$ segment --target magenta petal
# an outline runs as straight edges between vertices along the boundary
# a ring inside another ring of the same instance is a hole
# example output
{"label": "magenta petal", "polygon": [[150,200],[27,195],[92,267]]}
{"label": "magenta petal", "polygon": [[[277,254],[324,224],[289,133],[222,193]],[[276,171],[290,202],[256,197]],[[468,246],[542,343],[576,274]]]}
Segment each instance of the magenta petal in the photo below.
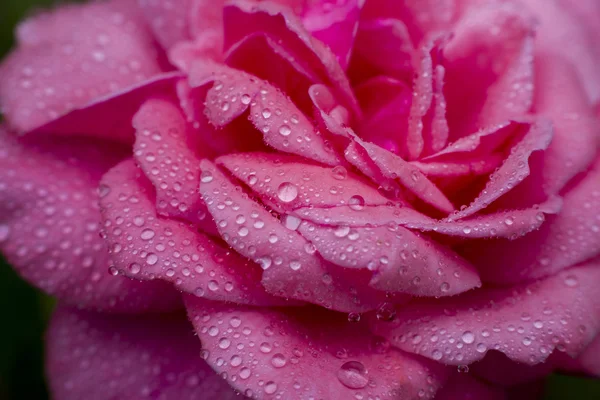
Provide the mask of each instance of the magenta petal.
{"label": "magenta petal", "polygon": [[59,307],[52,317],[46,336],[46,370],[52,396],[56,400],[94,400],[117,399],[140,400],[151,398],[167,400],[241,400],[240,396],[200,358],[201,343],[193,333],[190,325],[183,315],[156,314],[148,316],[112,316]]}
{"label": "magenta petal", "polygon": [[260,285],[261,271],[257,266],[222,247],[190,225],[183,223],[158,217],[151,199],[152,193],[151,185],[131,160],[126,160],[111,170],[103,177],[101,185],[102,196],[101,203],[104,222],[104,235],[111,249],[111,255],[114,266],[120,273],[133,278],[150,281],[158,279],[174,283],[182,291],[215,300],[258,305],[276,305],[284,303],[267,294]]}
{"label": "magenta petal", "polygon": [[600,269],[597,262],[567,270],[545,280],[509,288],[486,288],[441,301],[431,301],[415,302],[398,310],[397,317],[392,323],[373,320],[372,326],[375,332],[387,338],[399,348],[451,365],[470,364],[483,358],[488,350],[498,350],[514,361],[531,365],[544,362],[555,348],[574,356],[583,350],[600,330],[600,294],[597,289],[597,283],[600,278]]}
{"label": "magenta petal", "polygon": [[148,24],[151,28],[154,34],[162,46],[167,49],[179,42],[189,40],[190,38],[189,16],[191,13],[193,3],[197,0],[180,0],[176,6],[168,0],[138,0],[139,6]]}
{"label": "magenta petal", "polygon": [[20,131],[26,131],[42,125],[97,98],[119,91],[148,79],[161,72],[152,36],[147,29],[134,0],[111,1],[61,7],[52,12],[42,14],[23,23],[18,30],[18,47],[0,67],[0,74],[3,78],[0,87],[1,107],[11,126]]}
{"label": "magenta petal", "polygon": [[217,163],[222,165],[259,195],[262,201],[271,205],[278,211],[290,211],[301,207],[326,208],[345,206],[358,208],[367,205],[384,205],[391,201],[380,194],[375,188],[358,176],[348,171],[343,166],[337,166],[333,168],[307,164],[301,158],[263,153],[243,153],[223,156],[217,159]]}
{"label": "magenta petal", "polygon": [[406,141],[408,126],[408,121],[413,94],[411,89],[404,82],[385,77],[376,77],[366,81],[354,88],[364,114],[364,118],[358,127],[359,136],[364,140],[375,144],[387,150],[397,154],[406,155]]}
{"label": "magenta petal", "polygon": [[582,370],[596,377],[600,378],[600,336],[597,336],[594,340],[582,353],[577,360],[579,365]]}
{"label": "magenta petal", "polygon": [[533,46],[534,24],[532,19],[519,7],[507,2],[486,2],[468,8],[453,30],[453,36],[445,47],[443,64],[446,68],[447,83],[445,91],[448,102],[448,119],[453,140],[482,128],[521,116],[529,111],[533,97]]}
{"label": "magenta petal", "polygon": [[504,390],[490,386],[467,374],[461,373],[457,373],[453,375],[438,393],[435,400],[509,400],[508,395]]}
{"label": "magenta petal", "polygon": [[241,187],[235,185],[209,161],[203,160],[202,165],[204,179],[201,180],[200,191],[208,207],[209,211],[215,219],[222,238],[238,252],[260,264],[264,270],[262,282],[267,291],[276,295],[314,303],[343,312],[360,312],[374,309],[385,300],[385,293],[375,291],[367,286],[369,274],[349,271],[342,271],[326,263],[316,254],[313,246],[296,231],[301,220],[291,216],[283,216],[281,221],[242,191]]}
{"label": "magenta petal", "polygon": [[600,147],[600,124],[597,118],[584,90],[585,86],[580,83],[573,66],[567,63],[560,57],[538,57],[536,65],[536,86],[534,108],[537,113],[545,116],[553,122],[555,134],[551,143],[544,155],[543,179],[541,183],[549,193],[558,193],[570,179],[587,168],[593,162]]}
{"label": "magenta petal", "polygon": [[483,190],[471,204],[450,215],[448,220],[456,220],[470,216],[485,208],[493,202],[511,190],[529,176],[531,171],[529,164],[529,160],[534,152],[546,150],[550,144],[553,136],[552,124],[548,120],[543,119],[532,122],[521,140],[511,149],[510,153],[501,166],[491,174],[488,182]]}
{"label": "magenta petal", "polygon": [[598,8],[596,3],[595,10],[589,6],[590,0],[561,0],[548,2],[544,0],[520,0],[526,7],[533,12],[538,22],[534,48],[537,56],[542,58],[547,55],[555,56],[563,59],[577,70],[579,79],[583,84],[589,100],[593,103],[600,101],[600,76],[598,72],[598,64],[600,60],[600,48],[598,44]]}
{"label": "magenta petal", "polygon": [[415,57],[416,61],[413,86],[413,95],[407,133],[407,157],[411,160],[418,159],[423,153],[427,154],[441,150],[445,146],[448,139],[448,126],[446,120],[446,102],[443,90],[445,70],[439,63],[441,49],[445,40],[444,36],[426,41],[417,51]]}
{"label": "magenta petal", "polygon": [[[359,148],[364,149],[363,158],[365,155],[368,159],[361,161],[361,153],[359,152],[353,154],[347,152],[346,156],[349,161],[367,175],[372,177],[377,183],[382,184],[387,183],[383,180],[397,181],[404,187],[424,202],[446,213],[454,212],[454,207],[451,203],[436,185],[432,182],[418,169],[398,156],[376,145],[355,140],[355,145]],[[369,171],[369,161],[376,167],[375,177],[373,172]]]}
{"label": "magenta petal", "polygon": [[297,154],[330,165],[336,165],[340,163],[340,157],[327,147],[324,139],[308,119],[291,101],[285,94],[265,81],[260,80],[246,73],[215,64],[197,64],[191,72],[190,83],[192,88],[202,86],[214,80],[214,85],[208,92],[206,99],[206,113],[210,122],[217,126],[223,126],[228,124],[248,110],[250,120],[263,136],[264,140],[269,146],[284,152]]}
{"label": "magenta petal", "polygon": [[101,218],[98,206],[97,186],[102,174],[121,157],[121,149],[96,142],[72,138],[68,139],[53,138],[35,143],[29,140],[17,140],[0,128],[0,194],[0,248],[10,264],[30,283],[72,305],[119,312],[166,311],[180,306],[178,294],[160,283],[141,284],[135,281],[111,275],[108,270],[110,266],[107,247],[99,235]]}
{"label": "magenta petal", "polygon": [[600,179],[600,157],[585,176],[564,194],[561,212],[556,215],[549,216],[539,230],[531,233],[515,241],[498,240],[478,243],[464,248],[462,253],[476,265],[481,265],[480,270],[484,281],[500,283],[511,283],[548,276],[568,267],[590,259],[600,254],[600,191],[597,186]]}
{"label": "magenta petal", "polygon": [[411,208],[387,205],[379,206],[373,206],[367,205],[358,212],[349,207],[322,208],[318,207],[306,207],[295,209],[293,214],[303,219],[323,225],[332,226],[365,227],[389,226],[393,224],[424,232],[432,232],[443,235],[467,238],[493,238],[497,237],[515,239],[538,229],[546,221],[546,215],[558,214],[562,207],[562,200],[557,197],[552,197],[546,202],[526,209],[497,212],[457,221],[437,220],[429,217]]}
{"label": "magenta petal", "polygon": [[171,101],[155,99],[145,102],[133,119],[133,124],[136,129],[136,141],[134,147],[134,155],[138,164],[155,187],[157,195],[157,210],[160,215],[184,219],[200,226],[204,232],[211,233],[216,232],[213,221],[207,218],[208,213],[197,191],[200,177],[200,170],[199,166],[201,155],[196,152],[209,154],[209,150],[204,146],[200,144],[199,132],[187,124],[179,108]]}
{"label": "magenta petal", "polygon": [[272,2],[259,3],[249,0],[237,0],[226,6],[224,10],[225,32],[225,49],[228,49],[248,35],[258,32],[264,32],[278,41],[299,60],[304,60],[321,79],[323,83],[330,85],[341,101],[357,116],[361,113],[346,76],[336,57],[329,48],[319,41],[314,39],[306,29],[301,20],[294,15],[289,8],[284,7]]}
{"label": "magenta petal", "polygon": [[414,49],[406,27],[402,21],[389,18],[381,18],[376,20],[362,21],[359,26],[353,50],[348,73],[354,83],[362,83],[370,78],[385,76],[404,81],[410,81],[413,71],[412,60]]}
{"label": "magenta petal", "polygon": [[389,347],[389,343],[371,334],[362,322],[348,322],[347,316],[314,308],[304,308],[281,310],[254,309],[207,302],[186,296],[186,304],[189,316],[203,344],[206,361],[219,373],[223,373],[235,388],[249,396],[261,399],[350,399],[359,396],[389,400],[401,398],[405,400],[432,399],[448,372],[439,366]]}
{"label": "magenta petal", "polygon": [[370,286],[382,291],[394,293],[404,293],[416,296],[449,296],[464,292],[475,287],[479,287],[481,283],[474,268],[450,250],[407,229],[400,227],[380,227],[376,228],[366,227],[351,228],[346,225],[327,227],[309,223],[300,225],[299,232],[314,245],[319,254],[328,261],[347,268],[375,270]]}
{"label": "magenta petal", "polygon": [[[177,82],[183,77],[178,73],[169,73],[156,76],[149,80],[142,83],[94,100],[94,101],[81,106],[28,132],[32,136],[37,135],[88,136],[103,139],[111,139],[122,143],[129,144],[133,143],[135,130],[130,122],[141,105],[148,97],[159,95],[170,96],[174,95]],[[105,118],[108,114],[111,118]]]}
{"label": "magenta petal", "polygon": [[318,0],[302,14],[302,22],[305,28],[311,33],[313,37],[324,43],[335,55],[342,69],[346,69],[348,64],[358,26],[361,9],[365,0]]}

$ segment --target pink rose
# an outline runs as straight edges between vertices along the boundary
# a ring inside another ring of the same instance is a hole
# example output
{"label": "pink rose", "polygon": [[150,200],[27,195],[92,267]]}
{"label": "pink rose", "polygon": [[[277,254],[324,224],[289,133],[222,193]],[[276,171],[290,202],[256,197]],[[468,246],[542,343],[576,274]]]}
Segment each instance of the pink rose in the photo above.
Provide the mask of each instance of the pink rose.
{"label": "pink rose", "polygon": [[114,0],[60,8],[27,20],[17,30],[18,46],[0,66],[0,102],[6,121],[0,132],[0,248],[23,278],[61,300],[47,333],[47,372],[54,399],[224,399],[245,397],[264,399],[517,399],[510,387],[520,383],[519,395],[531,400],[536,381],[556,369],[600,375],[600,155],[600,4],[594,0],[280,0],[276,1],[156,0]]}

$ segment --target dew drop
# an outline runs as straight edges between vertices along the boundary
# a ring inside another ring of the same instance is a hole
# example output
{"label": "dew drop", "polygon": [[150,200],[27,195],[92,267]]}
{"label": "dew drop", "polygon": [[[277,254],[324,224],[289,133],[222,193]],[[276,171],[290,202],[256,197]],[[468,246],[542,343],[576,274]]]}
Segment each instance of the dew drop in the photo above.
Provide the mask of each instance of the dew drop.
{"label": "dew drop", "polygon": [[289,203],[295,200],[298,196],[298,191],[297,187],[293,183],[287,182],[283,182],[278,188],[277,195],[280,200],[285,203]]}
{"label": "dew drop", "polygon": [[140,237],[144,240],[151,240],[155,235],[155,234],[154,230],[150,229],[144,229],[141,233]]}
{"label": "dew drop", "polygon": [[282,125],[279,129],[279,134],[283,136],[289,136],[291,133],[291,128],[287,125]]}
{"label": "dew drop", "polygon": [[365,204],[365,201],[363,197],[359,195],[353,195],[349,200],[348,204],[351,209],[357,211],[359,211],[363,209]]}
{"label": "dew drop", "polygon": [[361,389],[367,386],[369,380],[367,375],[367,371],[363,364],[357,361],[348,361],[342,365],[338,371],[337,377],[340,382],[345,386],[351,389]]}
{"label": "dew drop", "polygon": [[287,362],[287,361],[284,355],[280,353],[278,353],[272,356],[271,363],[272,365],[277,368],[281,368],[285,366]]}
{"label": "dew drop", "polygon": [[465,331],[462,335],[461,340],[466,344],[471,344],[473,343],[475,339],[475,335],[470,331]]}

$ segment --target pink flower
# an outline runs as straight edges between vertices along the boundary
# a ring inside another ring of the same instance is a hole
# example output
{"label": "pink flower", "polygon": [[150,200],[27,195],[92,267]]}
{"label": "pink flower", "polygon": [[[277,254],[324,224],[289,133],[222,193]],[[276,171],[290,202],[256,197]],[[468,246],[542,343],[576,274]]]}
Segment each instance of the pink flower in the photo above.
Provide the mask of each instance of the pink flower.
{"label": "pink flower", "polygon": [[0,249],[26,280],[61,300],[47,333],[47,372],[54,399],[222,399],[246,397],[261,399],[514,399],[509,386],[533,382],[556,369],[599,375],[600,290],[600,72],[600,5],[595,0],[298,0],[221,2],[210,0],[114,0],[60,8],[25,21],[17,30],[18,46],[0,66],[0,103],[6,120],[0,135]]}

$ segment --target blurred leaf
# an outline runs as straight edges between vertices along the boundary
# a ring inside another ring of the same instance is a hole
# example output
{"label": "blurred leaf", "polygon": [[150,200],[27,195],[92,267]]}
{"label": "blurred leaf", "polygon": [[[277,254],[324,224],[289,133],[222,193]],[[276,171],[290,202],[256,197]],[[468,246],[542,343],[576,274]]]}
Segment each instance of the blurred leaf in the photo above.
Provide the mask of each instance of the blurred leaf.
{"label": "blurred leaf", "polygon": [[544,400],[596,400],[600,399],[600,380],[596,379],[586,378],[556,374],[551,376],[546,380]]}

